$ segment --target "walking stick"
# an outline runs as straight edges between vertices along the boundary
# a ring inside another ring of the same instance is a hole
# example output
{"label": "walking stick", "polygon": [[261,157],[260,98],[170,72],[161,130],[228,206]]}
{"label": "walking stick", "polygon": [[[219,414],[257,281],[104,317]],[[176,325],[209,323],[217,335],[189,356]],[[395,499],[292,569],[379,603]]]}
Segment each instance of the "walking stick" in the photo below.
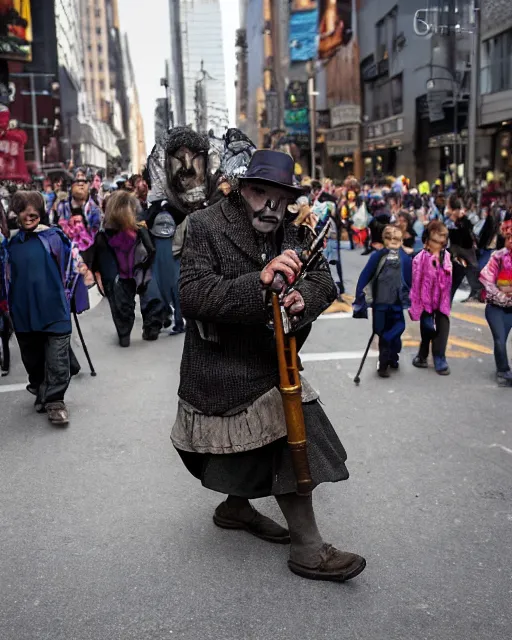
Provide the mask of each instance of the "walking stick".
{"label": "walking stick", "polygon": [[88,351],[78,320],[77,313],[73,310],[73,315],[75,322],[76,327],[83,349],[90,368],[91,376],[95,377],[97,374],[95,370]]}
{"label": "walking stick", "polygon": [[375,336],[375,331],[373,331],[370,338],[365,351],[358,371],[354,379],[354,383],[359,386],[360,380],[360,375],[361,373],[370,349],[372,343]]}
{"label": "walking stick", "polygon": [[306,431],[302,406],[302,390],[299,371],[296,341],[295,337],[285,334],[279,299],[277,293],[272,293],[272,302],[280,381],[280,391],[282,398],[286,423],[288,440],[294,472],[297,482],[297,493],[301,495],[309,495],[312,490],[312,482],[307,453]]}

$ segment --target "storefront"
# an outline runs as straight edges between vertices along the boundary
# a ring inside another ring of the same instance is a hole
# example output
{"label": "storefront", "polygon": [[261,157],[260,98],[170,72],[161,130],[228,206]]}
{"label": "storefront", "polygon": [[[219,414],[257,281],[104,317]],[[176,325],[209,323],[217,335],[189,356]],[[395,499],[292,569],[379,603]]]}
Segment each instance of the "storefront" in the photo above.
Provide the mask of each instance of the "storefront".
{"label": "storefront", "polygon": [[356,164],[357,162],[356,154],[360,146],[360,126],[355,125],[346,125],[325,131],[325,146],[327,158],[327,166],[325,170],[325,174],[332,179],[342,179],[350,175],[355,175],[358,171]]}
{"label": "storefront", "polygon": [[495,136],[494,153],[494,173],[498,179],[503,178],[506,183],[510,183],[512,180],[512,122],[498,131]]}
{"label": "storefront", "polygon": [[359,105],[341,104],[330,108],[330,128],[324,132],[326,161],[325,171],[326,175],[334,179],[342,179],[350,175],[362,176],[362,170],[360,166],[360,121],[361,109]]}
{"label": "storefront", "polygon": [[365,125],[364,130],[363,157],[364,169],[365,177],[372,178],[375,176],[381,176],[396,175],[399,162],[399,153],[402,149],[403,127],[404,129],[403,117],[400,116]]}

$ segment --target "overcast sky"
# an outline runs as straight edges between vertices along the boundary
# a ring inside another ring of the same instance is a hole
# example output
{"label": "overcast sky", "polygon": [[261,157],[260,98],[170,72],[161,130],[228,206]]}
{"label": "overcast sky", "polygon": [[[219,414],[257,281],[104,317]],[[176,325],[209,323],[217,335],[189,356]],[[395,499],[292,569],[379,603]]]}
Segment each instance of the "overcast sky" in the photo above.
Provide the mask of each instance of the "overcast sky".
{"label": "overcast sky", "polygon": [[[164,63],[170,56],[170,26],[168,6],[168,0],[144,0],[140,3],[135,3],[131,0],[119,0],[120,23],[121,31],[128,34],[131,55],[136,78],[142,114],[144,121],[147,151],[149,154],[154,142],[154,112],[156,99],[165,95],[163,87],[160,87],[160,79],[164,74]],[[231,122],[234,125],[235,95],[234,83],[235,77],[235,32],[239,25],[238,0],[220,0],[223,21],[224,51],[226,67],[226,82]],[[212,33],[212,38],[219,39],[219,34]]]}

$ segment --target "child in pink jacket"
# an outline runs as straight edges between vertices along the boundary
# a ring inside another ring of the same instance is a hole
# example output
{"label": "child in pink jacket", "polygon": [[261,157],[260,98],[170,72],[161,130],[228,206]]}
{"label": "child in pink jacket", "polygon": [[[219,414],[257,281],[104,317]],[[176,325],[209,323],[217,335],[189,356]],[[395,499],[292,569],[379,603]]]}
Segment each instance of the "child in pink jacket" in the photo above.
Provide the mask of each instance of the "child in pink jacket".
{"label": "child in pink jacket", "polygon": [[446,350],[450,326],[449,318],[451,306],[452,266],[450,255],[445,249],[448,238],[448,231],[445,225],[439,220],[434,220],[427,226],[427,238],[424,249],[413,259],[410,316],[412,320],[420,320],[421,342],[419,351],[412,364],[418,368],[428,368],[427,360],[431,343],[436,372],[440,375],[449,375],[450,371],[446,359]]}

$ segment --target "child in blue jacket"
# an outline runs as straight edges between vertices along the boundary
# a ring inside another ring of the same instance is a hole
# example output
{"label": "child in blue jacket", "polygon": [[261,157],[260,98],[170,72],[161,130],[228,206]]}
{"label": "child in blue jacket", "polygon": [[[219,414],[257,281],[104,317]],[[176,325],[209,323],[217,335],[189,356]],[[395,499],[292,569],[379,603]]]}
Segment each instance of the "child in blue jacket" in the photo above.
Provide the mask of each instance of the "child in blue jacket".
{"label": "child in blue jacket", "polygon": [[77,271],[74,253],[70,242],[60,229],[47,227],[39,223],[45,214],[45,204],[42,195],[35,191],[18,191],[13,197],[10,208],[18,215],[19,232],[6,244],[7,260],[5,267],[7,296],[9,311],[29,380],[28,390],[36,396],[35,409],[41,413],[46,412],[50,421],[56,426],[66,426],[69,420],[64,398],[70,379],[71,306],[78,313],[88,308],[88,295],[82,277]]}
{"label": "child in blue jacket", "polygon": [[402,346],[401,337],[405,329],[404,309],[410,308],[409,292],[412,280],[412,259],[402,248],[403,237],[402,232],[398,227],[389,225],[384,228],[382,235],[384,248],[372,254],[359,277],[353,309],[353,318],[368,318],[368,307],[373,308],[373,330],[379,337],[379,357],[378,376],[385,378],[389,377],[389,369],[399,369],[399,356]]}

